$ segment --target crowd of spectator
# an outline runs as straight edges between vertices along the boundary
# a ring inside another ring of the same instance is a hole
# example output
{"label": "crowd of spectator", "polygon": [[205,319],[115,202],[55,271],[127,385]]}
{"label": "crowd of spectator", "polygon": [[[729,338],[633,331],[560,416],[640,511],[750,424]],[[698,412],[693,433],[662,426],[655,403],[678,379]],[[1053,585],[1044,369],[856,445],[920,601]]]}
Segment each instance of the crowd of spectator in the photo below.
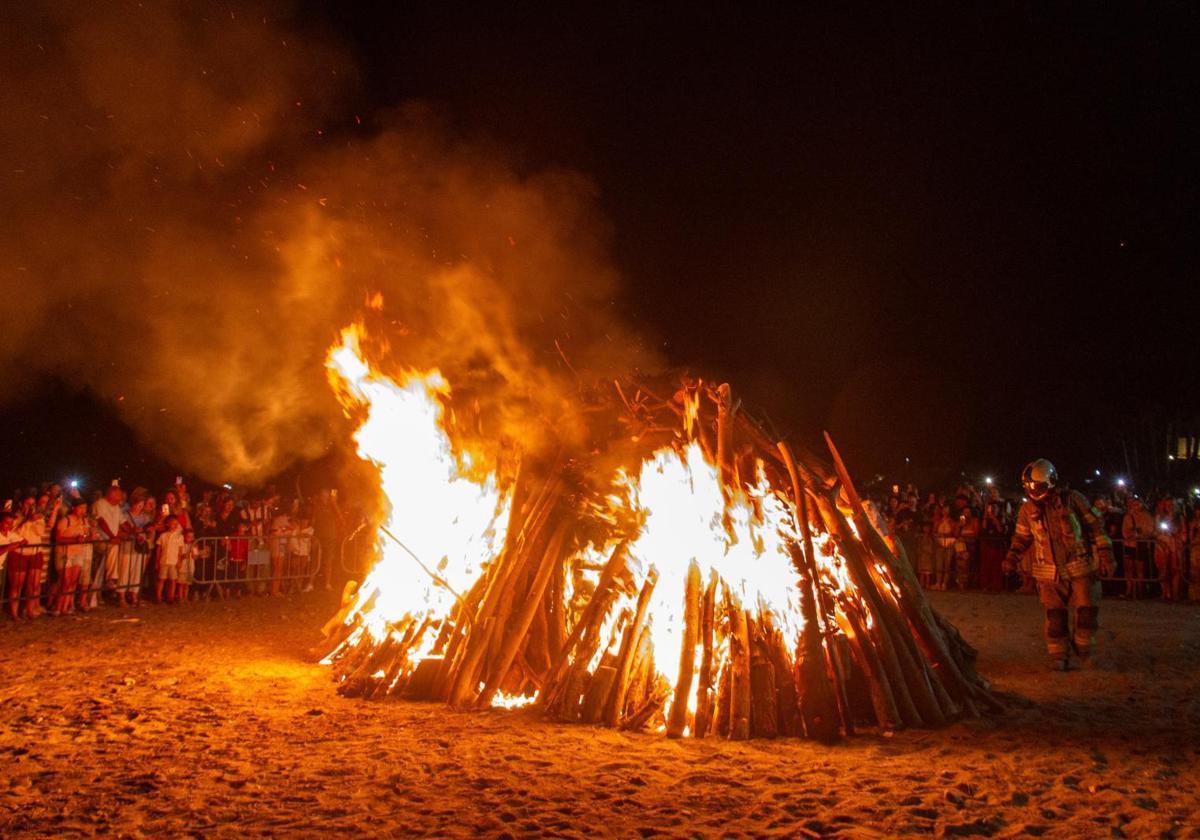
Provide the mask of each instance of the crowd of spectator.
{"label": "crowd of spectator", "polygon": [[[1033,590],[1026,561],[1022,571],[1010,576],[1003,571],[1003,563],[1023,497],[1006,497],[990,482],[980,487],[963,483],[951,493],[921,492],[914,484],[891,486],[890,493],[874,495],[871,500],[892,537],[902,544],[923,585],[932,591],[951,588],[999,591],[1015,588]],[[1116,566],[1105,574],[1111,593],[1130,598],[1157,596],[1168,601],[1200,601],[1200,495],[1180,497],[1158,492],[1145,499],[1123,486],[1112,492],[1090,494],[1090,500],[1103,519],[1108,535],[1113,542]]]}
{"label": "crowd of spectator", "polygon": [[48,484],[12,494],[0,511],[0,604],[13,620],[85,612],[105,603],[123,607],[141,606],[149,601],[176,605],[191,600],[238,598],[250,595],[269,597],[321,586],[330,590],[333,561],[338,557],[344,522],[335,490],[323,490],[313,499],[285,499],[271,487],[257,496],[240,495],[227,488],[204,490],[194,500],[181,477],[158,497],[142,486],[127,491],[116,481],[87,495],[74,485]]}
{"label": "crowd of spectator", "polygon": [[[238,494],[228,487],[203,490],[195,501],[181,478],[158,497],[142,486],[127,491],[116,481],[87,495],[77,487],[50,483],[13,494],[0,508],[0,606],[14,619],[88,611],[105,602],[126,608],[152,601],[171,605],[193,600],[270,596],[332,585],[332,570],[347,531],[335,490],[321,490],[316,497],[285,499],[271,487],[254,496]],[[891,537],[902,545],[923,586],[929,589],[1033,590],[1027,567],[1008,575],[1002,567],[1022,498],[1004,496],[990,481],[981,487],[964,482],[951,493],[921,492],[913,483],[871,495],[872,510]],[[1113,542],[1116,568],[1103,570],[1110,594],[1133,598],[1157,596],[1169,601],[1200,601],[1200,494],[1183,498],[1161,493],[1143,499],[1124,486],[1114,492],[1090,495]]]}

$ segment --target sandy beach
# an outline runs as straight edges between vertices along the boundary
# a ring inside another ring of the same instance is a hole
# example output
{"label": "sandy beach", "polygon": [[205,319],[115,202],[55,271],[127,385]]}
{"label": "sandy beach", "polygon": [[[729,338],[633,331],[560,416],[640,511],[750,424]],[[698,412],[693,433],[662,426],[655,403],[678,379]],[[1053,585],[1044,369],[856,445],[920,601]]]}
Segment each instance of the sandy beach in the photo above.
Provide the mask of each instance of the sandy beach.
{"label": "sandy beach", "polygon": [[84,617],[0,625],[0,836],[210,836],[352,834],[363,836],[799,836],[878,837],[895,835],[1089,837],[1200,836],[1200,609],[1154,603],[1104,602],[1098,669],[1057,675],[1045,669],[1037,601],[1021,595],[935,594],[935,602],[981,651],[980,668],[1011,701],[1005,716],[942,729],[865,735],[834,749],[800,741],[700,742],[543,723],[527,711],[462,714],[431,704],[361,702],[338,697],[326,671],[305,658],[335,604],[331,597],[102,611]]}

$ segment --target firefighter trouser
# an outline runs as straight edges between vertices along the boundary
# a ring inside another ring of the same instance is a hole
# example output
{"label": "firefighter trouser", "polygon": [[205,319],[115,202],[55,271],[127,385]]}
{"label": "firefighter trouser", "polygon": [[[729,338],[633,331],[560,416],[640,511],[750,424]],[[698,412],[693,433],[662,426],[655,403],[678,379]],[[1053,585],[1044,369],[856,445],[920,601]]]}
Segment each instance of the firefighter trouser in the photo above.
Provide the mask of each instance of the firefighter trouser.
{"label": "firefighter trouser", "polygon": [[1077,653],[1082,656],[1088,655],[1091,651],[1098,626],[1098,612],[1101,593],[1101,583],[1095,575],[1067,580],[1037,581],[1039,599],[1046,615],[1045,635],[1048,654],[1055,659],[1064,659],[1068,656],[1072,639],[1070,628],[1070,613],[1074,612],[1074,643]]}

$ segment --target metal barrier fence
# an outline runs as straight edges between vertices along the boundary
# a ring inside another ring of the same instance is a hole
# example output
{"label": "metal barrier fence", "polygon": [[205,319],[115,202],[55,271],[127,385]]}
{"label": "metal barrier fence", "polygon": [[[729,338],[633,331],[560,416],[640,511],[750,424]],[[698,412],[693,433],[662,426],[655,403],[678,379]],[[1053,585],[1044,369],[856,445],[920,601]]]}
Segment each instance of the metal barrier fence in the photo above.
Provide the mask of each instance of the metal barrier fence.
{"label": "metal barrier fence", "polygon": [[[1175,579],[1180,590],[1176,599],[1200,601],[1200,547],[1187,542],[1182,543],[1182,550],[1166,557],[1160,550],[1160,541],[1153,539],[1138,540],[1130,553],[1126,552],[1124,540],[1113,540],[1113,563],[1107,574],[1099,574],[1107,594],[1123,594],[1132,598],[1146,597],[1157,591],[1162,591],[1165,573]],[[959,561],[960,551],[950,546],[948,576],[955,588],[1004,590],[1009,586],[988,586],[998,575],[1002,580],[1008,577],[998,568],[987,568],[991,565],[984,562],[984,548],[991,549],[992,563],[1001,564],[1011,541],[1011,534],[1003,535],[981,535],[954,539],[966,546],[966,567]],[[919,571],[914,539],[905,539],[905,550],[914,569]],[[1014,574],[1027,583],[1033,580],[1029,569],[1025,565]],[[958,575],[965,569],[968,578],[965,586],[959,587]]]}
{"label": "metal barrier fence", "polygon": [[242,536],[196,538],[176,564],[162,562],[158,548],[142,539],[98,540],[58,545],[51,543],[13,547],[0,560],[0,608],[10,615],[87,611],[108,600],[119,604],[137,603],[150,596],[157,600],[175,600],[177,588],[185,586],[207,597],[216,594],[278,594],[309,588],[323,569],[321,543],[309,536],[282,535],[266,537]]}
{"label": "metal barrier fence", "polygon": [[[142,540],[99,540],[62,545],[44,544],[11,548],[0,562],[0,608],[10,614],[25,613],[87,611],[103,602],[134,603],[151,596],[156,600],[173,600],[175,587],[185,585],[206,597],[249,594],[278,594],[310,588],[326,569],[322,559],[336,552],[342,572],[360,579],[374,559],[374,531],[361,526],[342,541],[329,541],[306,535],[197,537],[183,568],[161,563],[156,547]],[[1164,571],[1178,582],[1177,599],[1200,601],[1200,552],[1186,542],[1178,556],[1164,559],[1156,539],[1139,540],[1131,553],[1120,539],[1113,542],[1114,567],[1101,577],[1107,594],[1121,594],[1135,599],[1162,591]],[[989,566],[1002,560],[1011,538],[1006,535],[981,535],[957,540],[967,547],[965,564],[953,553],[948,558],[948,579],[956,588],[1010,590],[1012,578]],[[903,538],[910,561],[919,572],[919,561],[913,540]],[[1027,568],[1016,573],[1028,586],[1032,579]],[[989,548],[990,563],[984,564],[983,548]],[[959,588],[959,574],[967,579]]]}

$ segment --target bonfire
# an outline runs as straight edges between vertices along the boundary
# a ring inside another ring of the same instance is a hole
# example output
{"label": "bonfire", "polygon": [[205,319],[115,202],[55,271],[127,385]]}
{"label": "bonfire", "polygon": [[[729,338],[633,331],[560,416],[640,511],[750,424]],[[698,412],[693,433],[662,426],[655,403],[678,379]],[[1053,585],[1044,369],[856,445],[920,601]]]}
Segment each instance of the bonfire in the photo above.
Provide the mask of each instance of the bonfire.
{"label": "bonfire", "polygon": [[349,412],[361,422],[355,436],[360,457],[377,467],[386,510],[378,528],[377,561],[329,626],[324,657],[345,696],[443,701],[457,708],[533,706],[548,718],[700,738],[802,736],[830,743],[861,730],[933,726],[999,709],[1000,703],[974,668],[975,652],[929,604],[901,547],[858,495],[838,451],[828,437],[829,461],[774,440],[732,397],[730,387],[683,376],[607,382],[581,388],[581,415],[590,418],[586,436],[527,451],[508,441],[488,458],[451,435],[456,408],[451,385],[436,371],[410,371],[395,380],[375,370],[361,352],[358,328],[349,328],[329,356],[330,381]]}

